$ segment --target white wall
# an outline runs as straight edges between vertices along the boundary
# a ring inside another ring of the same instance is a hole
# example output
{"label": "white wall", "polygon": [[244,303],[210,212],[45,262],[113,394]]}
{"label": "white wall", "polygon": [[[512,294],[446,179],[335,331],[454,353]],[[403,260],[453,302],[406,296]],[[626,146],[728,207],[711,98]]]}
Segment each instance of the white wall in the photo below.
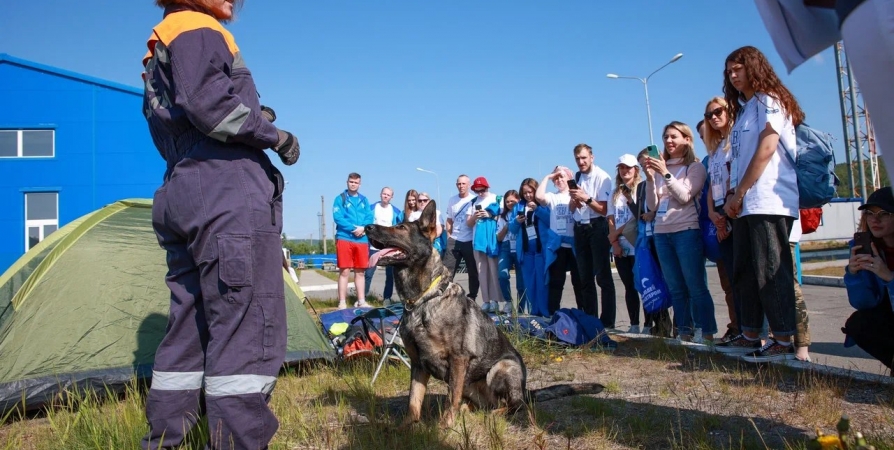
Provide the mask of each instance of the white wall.
{"label": "white wall", "polygon": [[803,235],[801,242],[812,241],[852,239],[857,226],[859,222],[860,214],[858,207],[862,204],[858,201],[851,202],[829,203],[823,207],[823,214],[820,227],[814,233]]}

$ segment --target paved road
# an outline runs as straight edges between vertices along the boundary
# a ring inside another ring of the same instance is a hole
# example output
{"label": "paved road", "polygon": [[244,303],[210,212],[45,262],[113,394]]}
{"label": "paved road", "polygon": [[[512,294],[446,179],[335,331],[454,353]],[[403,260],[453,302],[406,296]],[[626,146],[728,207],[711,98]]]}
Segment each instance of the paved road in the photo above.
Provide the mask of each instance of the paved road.
{"label": "paved road", "polygon": [[[857,347],[843,348],[844,337],[840,329],[853,310],[847,301],[844,288],[806,285],[802,287],[809,314],[811,337],[810,355],[814,363],[878,375],[887,374],[887,368]],[[336,294],[334,282],[311,271],[302,271],[302,286],[309,290],[308,295],[323,298],[335,298]],[[709,288],[714,299],[716,319],[722,334],[728,321],[728,315],[717,273],[714,268],[708,267]],[[630,324],[623,296],[624,290],[623,285],[615,273],[617,313],[616,328],[625,331]],[[562,307],[576,307],[569,276],[566,280],[566,284],[562,300]],[[380,295],[384,286],[384,273],[379,269],[373,279],[372,292]],[[454,279],[467,289],[467,274],[458,274]]]}

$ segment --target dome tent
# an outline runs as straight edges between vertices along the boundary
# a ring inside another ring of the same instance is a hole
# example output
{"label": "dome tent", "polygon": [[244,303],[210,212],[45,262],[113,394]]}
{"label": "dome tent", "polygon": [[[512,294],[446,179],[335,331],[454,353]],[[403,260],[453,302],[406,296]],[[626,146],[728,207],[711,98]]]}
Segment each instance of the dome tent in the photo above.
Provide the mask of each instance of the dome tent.
{"label": "dome tent", "polygon": [[[74,388],[119,389],[134,378],[150,378],[155,351],[165,332],[170,293],[164,281],[167,270],[164,250],[159,247],[151,223],[151,200],[130,199],[117,202],[81,217],[53,233],[30,250],[0,276],[0,414],[24,402],[28,410],[38,407],[63,390]],[[288,339],[286,362],[335,357],[334,351],[304,307],[300,288],[283,270],[287,307]]]}

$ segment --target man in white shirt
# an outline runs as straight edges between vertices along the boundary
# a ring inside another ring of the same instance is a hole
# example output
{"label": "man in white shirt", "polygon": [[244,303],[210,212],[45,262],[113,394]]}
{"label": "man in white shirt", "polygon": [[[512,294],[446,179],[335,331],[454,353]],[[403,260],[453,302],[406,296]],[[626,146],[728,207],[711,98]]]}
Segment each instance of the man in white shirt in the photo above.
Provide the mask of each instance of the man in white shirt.
{"label": "man in white shirt", "polygon": [[[394,226],[403,222],[403,215],[399,209],[390,203],[393,196],[393,190],[386,186],[381,190],[380,195],[381,201],[375,203],[370,207],[374,214],[373,224],[384,226]],[[391,266],[387,266],[385,270],[386,274],[385,286],[383,293],[383,303],[387,306],[392,303],[391,298],[393,294],[393,270]],[[368,297],[372,279],[376,271],[376,265],[368,267],[365,274],[366,284],[366,291],[365,296]],[[370,257],[379,250],[370,245],[369,250]]]}
{"label": "man in white shirt", "polygon": [[608,223],[606,217],[612,186],[611,177],[603,170],[593,164],[594,159],[591,146],[581,143],[574,147],[574,155],[579,171],[576,175],[577,188],[570,188],[573,212],[576,259],[581,282],[581,294],[583,298],[584,312],[596,317],[598,313],[598,299],[596,288],[597,282],[602,292],[602,313],[598,316],[604,327],[614,329],[616,314],[616,294],[610,264],[611,245],[608,240]]}
{"label": "man in white shirt", "polygon": [[459,267],[460,261],[464,261],[468,276],[468,296],[473,300],[477,298],[479,287],[478,272],[474,258],[472,241],[473,237],[472,228],[466,224],[467,210],[476,196],[469,194],[470,180],[468,176],[464,174],[458,177],[456,183],[458,194],[448,199],[446,224],[448,236],[448,250],[446,254],[451,255],[455,261],[453,265],[447,263],[449,259],[445,258],[445,265],[451,272],[452,278]]}

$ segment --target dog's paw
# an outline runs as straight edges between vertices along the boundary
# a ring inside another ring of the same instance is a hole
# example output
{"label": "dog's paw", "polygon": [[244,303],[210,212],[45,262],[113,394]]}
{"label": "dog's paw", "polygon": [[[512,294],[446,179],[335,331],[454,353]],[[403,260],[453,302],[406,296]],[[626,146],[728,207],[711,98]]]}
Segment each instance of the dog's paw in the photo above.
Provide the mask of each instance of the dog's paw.
{"label": "dog's paw", "polygon": [[452,428],[455,422],[455,418],[452,411],[449,411],[444,414],[440,420],[439,425],[440,429],[445,429]]}

